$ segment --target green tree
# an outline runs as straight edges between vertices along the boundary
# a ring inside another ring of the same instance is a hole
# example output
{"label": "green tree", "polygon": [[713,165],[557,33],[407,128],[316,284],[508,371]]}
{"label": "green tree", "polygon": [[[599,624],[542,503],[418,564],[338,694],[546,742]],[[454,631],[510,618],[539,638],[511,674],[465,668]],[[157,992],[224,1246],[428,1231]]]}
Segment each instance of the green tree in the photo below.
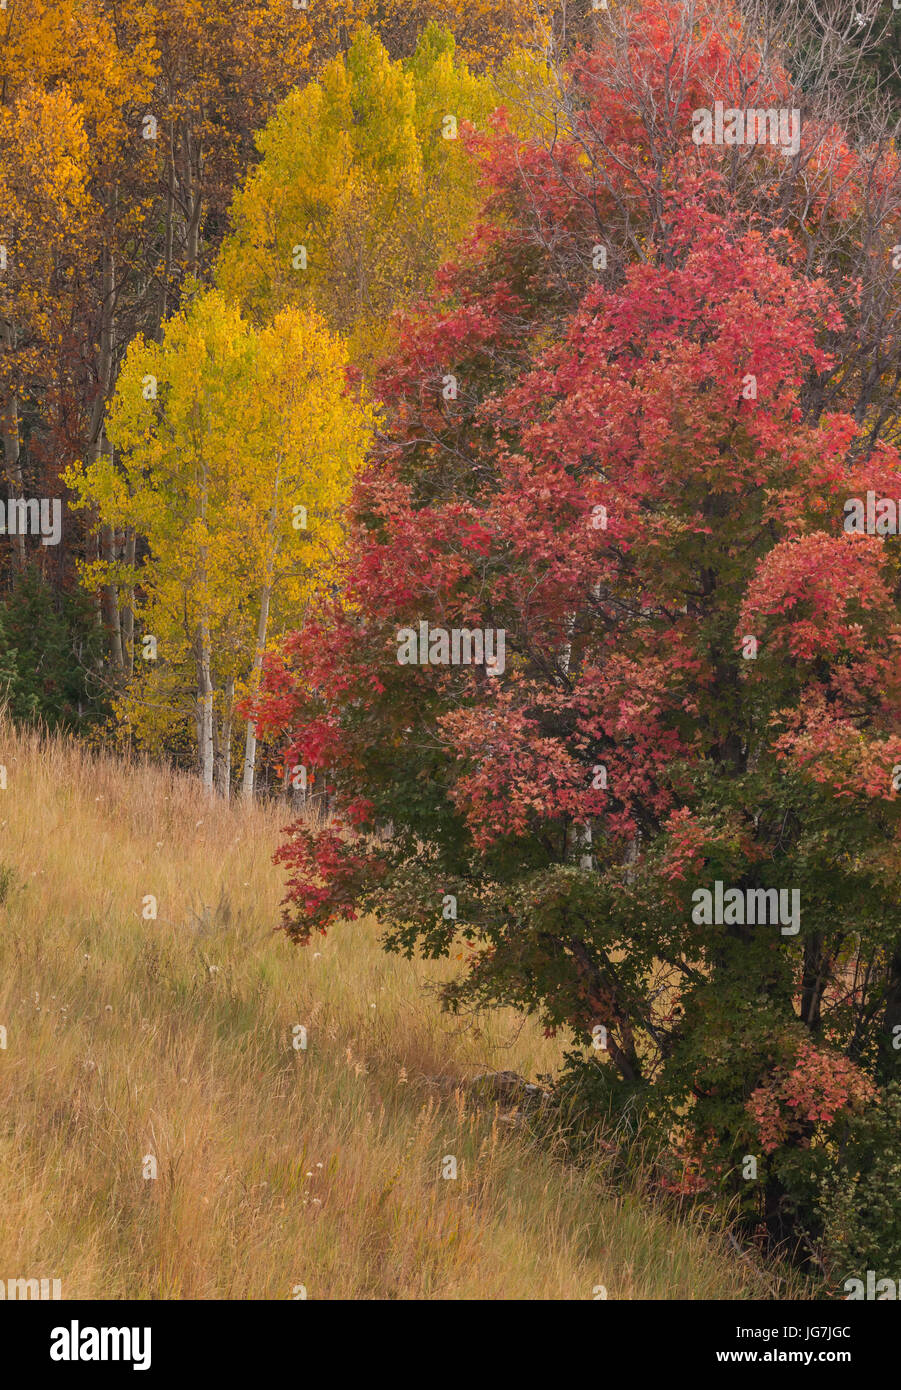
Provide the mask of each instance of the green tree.
{"label": "green tree", "polygon": [[93,609],[86,595],[78,588],[57,593],[33,564],[22,573],[15,587],[0,603],[0,698],[15,718],[30,721],[40,721],[49,727],[82,730],[99,719],[105,710],[102,688],[96,677],[102,650],[102,636],[94,621]]}

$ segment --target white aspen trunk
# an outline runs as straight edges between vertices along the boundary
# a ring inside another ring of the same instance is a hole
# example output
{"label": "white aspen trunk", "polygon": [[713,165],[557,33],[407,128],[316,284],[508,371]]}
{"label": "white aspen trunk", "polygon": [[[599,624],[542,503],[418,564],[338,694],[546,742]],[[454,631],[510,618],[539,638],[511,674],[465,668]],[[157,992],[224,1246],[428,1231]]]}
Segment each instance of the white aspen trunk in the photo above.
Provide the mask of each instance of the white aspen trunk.
{"label": "white aspen trunk", "polygon": [[230,677],[225,690],[223,714],[219,731],[217,754],[217,785],[219,793],[227,802],[230,798],[231,776],[231,748],[234,694],[235,681]]}
{"label": "white aspen trunk", "polygon": [[[265,652],[273,582],[278,546],[276,534],[280,480],[281,460],[279,455],[268,523],[268,535],[270,546],[269,566],[260,593],[259,610],[256,641],[250,686],[252,692],[256,690]],[[252,720],[247,720],[242,781],[242,799],[249,800],[253,799],[255,778],[255,765],[257,742],[256,727]]]}
{"label": "white aspen trunk", "polygon": [[[258,618],[257,635],[252,672],[251,689],[255,688],[262,666],[266,640],[271,593],[271,586],[266,585],[260,594],[260,609]],[[242,783],[242,798],[249,800],[253,798],[255,777],[255,764],[257,741],[255,723],[248,719],[246,727],[244,761]]]}
{"label": "white aspen trunk", "polygon": [[206,790],[212,793],[214,774],[213,739],[213,690],[210,671],[211,660],[209,628],[205,615],[199,626],[197,644],[198,690],[199,765],[202,782]]}

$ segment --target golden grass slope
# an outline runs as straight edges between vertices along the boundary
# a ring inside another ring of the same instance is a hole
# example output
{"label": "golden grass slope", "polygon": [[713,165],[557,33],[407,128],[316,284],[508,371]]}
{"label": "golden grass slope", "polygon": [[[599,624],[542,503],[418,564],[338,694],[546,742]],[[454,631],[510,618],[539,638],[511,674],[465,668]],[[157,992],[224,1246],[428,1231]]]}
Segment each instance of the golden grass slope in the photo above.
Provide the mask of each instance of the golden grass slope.
{"label": "golden grass slope", "polygon": [[[0,757],[8,776],[0,801],[0,1012],[7,1039],[0,1060],[0,1278],[61,1278],[63,1298],[292,1298],[345,1299],[592,1299],[601,1284],[612,1298],[766,1297],[759,1275],[694,1226],[673,1222],[633,1194],[616,1194],[605,1182],[602,1161],[569,1167],[492,1107],[474,1109],[462,1082],[484,1068],[510,1068],[529,1075],[556,1069],[561,1050],[530,1023],[499,1014],[475,1027],[441,1015],[428,986],[456,968],[386,956],[370,923],[348,925],[300,951],[275,932],[282,881],[270,862],[287,810],[209,803],[195,782],[149,765],[132,766],[61,739],[42,739],[1,724]],[[142,899],[158,898],[158,920],[142,920]],[[457,1180],[440,1176],[446,1154],[457,1160]],[[291,1046],[296,1024],[307,1028],[306,1050]],[[157,1159],[157,1179],[143,1177],[147,1155]]]}

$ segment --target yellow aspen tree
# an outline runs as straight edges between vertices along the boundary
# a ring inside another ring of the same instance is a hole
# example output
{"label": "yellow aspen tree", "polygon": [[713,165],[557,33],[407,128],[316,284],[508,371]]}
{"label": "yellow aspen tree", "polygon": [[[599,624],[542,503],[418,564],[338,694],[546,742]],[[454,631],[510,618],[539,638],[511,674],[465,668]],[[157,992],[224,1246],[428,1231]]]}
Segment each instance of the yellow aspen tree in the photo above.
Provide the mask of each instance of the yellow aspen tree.
{"label": "yellow aspen tree", "polygon": [[[340,509],[374,426],[371,407],[347,388],[347,352],[315,313],[288,306],[263,328],[254,327],[218,290],[202,295],[167,323],[161,344],[140,338],[131,345],[122,368],[106,426],[116,457],[104,455],[69,470],[67,478],[81,505],[96,507],[101,524],[135,529],[142,557],[127,575],[119,562],[113,577],[134,587],[143,643],[152,637],[152,652],[123,692],[117,710],[145,747],[188,740],[193,722],[197,769],[206,788],[229,791],[235,702],[254,688],[268,643],[296,618],[313,583],[324,583],[340,542]],[[252,796],[256,753],[255,732],[245,729],[242,789]],[[83,566],[88,587],[110,581],[110,566],[102,561]],[[191,692],[188,704],[171,701],[174,691]]]}
{"label": "yellow aspen tree", "polygon": [[317,67],[349,46],[361,25],[368,25],[376,31],[392,58],[403,59],[411,56],[422,33],[430,22],[436,21],[447,26],[454,33],[462,58],[475,69],[482,70],[497,66],[512,49],[538,41],[543,48],[546,25],[532,0],[426,0],[328,0],[327,4],[311,0],[297,0],[298,5],[308,9]]}
{"label": "yellow aspen tree", "polygon": [[483,124],[497,102],[497,91],[489,76],[476,77],[457,58],[451,33],[430,24],[408,63],[393,61],[374,30],[361,28],[347,53],[327,63],[319,79],[289,94],[256,140],[262,156],[232,205],[233,231],[222,246],[216,283],[256,315],[271,315],[286,303],[312,305],[347,339],[352,360],[369,371],[390,340],[391,314],[411,296],[426,291],[437,269],[470,222],[478,202],[476,173],[462,150],[462,123]]}

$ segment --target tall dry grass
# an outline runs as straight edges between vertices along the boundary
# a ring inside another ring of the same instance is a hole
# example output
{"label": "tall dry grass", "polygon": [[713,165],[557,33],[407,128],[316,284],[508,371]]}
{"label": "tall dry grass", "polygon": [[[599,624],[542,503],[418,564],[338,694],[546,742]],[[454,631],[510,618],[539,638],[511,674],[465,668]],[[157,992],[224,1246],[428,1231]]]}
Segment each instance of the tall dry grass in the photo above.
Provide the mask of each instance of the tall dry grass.
{"label": "tall dry grass", "polygon": [[[508,1068],[530,1075],[556,1069],[559,1046],[511,1014],[464,1025],[441,1014],[429,988],[456,965],[410,962],[383,954],[370,923],[348,925],[301,951],[275,931],[282,882],[270,859],[287,813],[277,808],[210,803],[192,780],[149,765],[131,766],[58,738],[39,738],[0,724],[0,757],[9,781],[0,801],[0,1022],[8,1030],[0,1064],[0,1278],[59,1277],[65,1298],[291,1298],[302,1284],[310,1298],[590,1299],[601,1284],[612,1298],[760,1297],[760,1277],[728,1252],[720,1238],[669,1218],[634,1194],[611,1191],[600,1158],[574,1169],[492,1107],[474,1108],[461,1082],[478,1069]],[[157,921],[142,920],[142,901],[151,893],[159,902]],[[457,1180],[440,1176],[447,1154],[458,1162]],[[296,1024],[307,1028],[307,1049],[291,1046]],[[147,1155],[156,1159],[157,1178],[143,1177]]]}

